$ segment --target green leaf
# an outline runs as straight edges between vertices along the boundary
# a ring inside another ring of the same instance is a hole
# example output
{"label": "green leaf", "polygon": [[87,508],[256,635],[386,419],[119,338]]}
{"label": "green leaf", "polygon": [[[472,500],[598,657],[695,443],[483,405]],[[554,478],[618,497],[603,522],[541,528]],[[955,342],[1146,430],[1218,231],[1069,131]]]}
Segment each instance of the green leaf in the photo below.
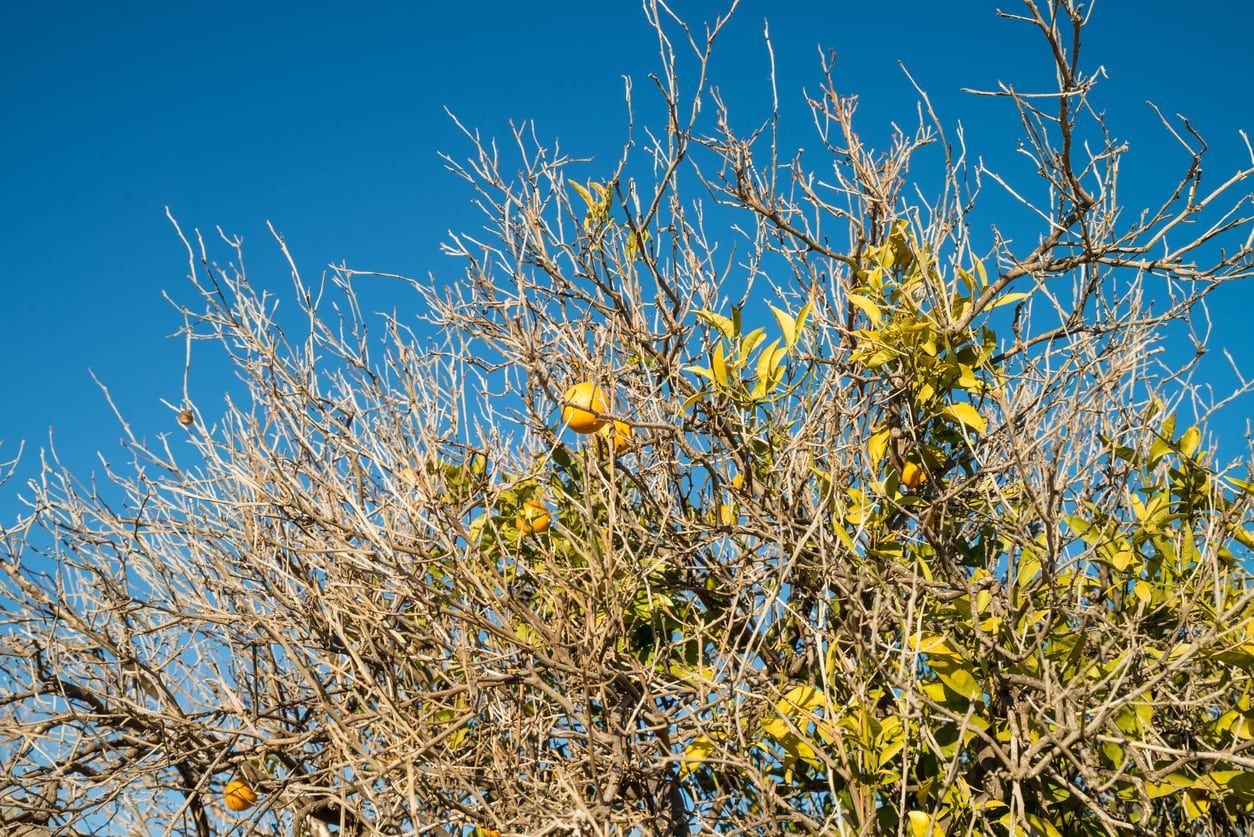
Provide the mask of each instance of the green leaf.
{"label": "green leaf", "polygon": [[774,306],[770,307],[779,325],[785,341],[785,345],[790,349],[795,345],[797,328],[795,318],[786,312]]}
{"label": "green leaf", "polygon": [[1227,787],[1241,800],[1247,802],[1254,800],[1254,773],[1244,772],[1239,772],[1227,780]]}
{"label": "green leaf", "polygon": [[880,308],[867,298],[858,294],[849,291],[846,295],[848,301],[860,309],[871,321],[875,325],[879,325],[882,321],[882,314]]}
{"label": "green leaf", "polygon": [[949,406],[944,410],[944,414],[977,432],[982,434],[986,432],[987,422],[973,406],[964,402],[959,402]]}

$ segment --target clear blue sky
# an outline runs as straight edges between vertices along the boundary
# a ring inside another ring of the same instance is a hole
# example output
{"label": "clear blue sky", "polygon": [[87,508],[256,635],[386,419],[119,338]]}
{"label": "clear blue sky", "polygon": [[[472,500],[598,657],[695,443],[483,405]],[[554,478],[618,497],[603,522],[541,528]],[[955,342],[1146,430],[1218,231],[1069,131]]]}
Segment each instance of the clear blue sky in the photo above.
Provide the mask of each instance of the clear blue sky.
{"label": "clear blue sky", "polygon": [[[536,118],[542,137],[559,137],[568,153],[614,159],[623,138],[622,75],[633,77],[638,98],[646,96],[655,53],[638,4],[632,0],[450,3],[226,3],[9,3],[0,17],[0,107],[6,118],[0,138],[0,248],[3,252],[0,345],[0,454],[26,439],[29,467],[52,429],[61,456],[82,476],[95,467],[95,450],[117,459],[119,430],[87,369],[107,384],[139,435],[175,429],[160,399],[180,399],[183,344],[168,337],[180,324],[161,292],[191,302],[184,251],[162,212],[167,204],[187,229],[220,227],[246,237],[253,281],[285,292],[290,286],[264,230],[269,219],[283,232],[308,278],[330,263],[449,280],[459,267],[436,249],[447,230],[478,227],[468,191],[445,170],[436,152],[468,153],[444,107],[487,135],[506,136],[508,119]],[[781,94],[800,141],[808,141],[799,91],[818,87],[817,45],[837,50],[839,87],[861,96],[863,124],[872,141],[884,136],[889,119],[912,124],[914,95],[895,63],[903,59],[948,121],[962,119],[973,149],[993,160],[1013,153],[1015,123],[1005,107],[958,93],[960,86],[991,87],[998,79],[1040,78],[1043,54],[1032,32],[994,19],[994,7],[1016,8],[1017,1],[775,2],[744,0],[719,54],[713,74],[747,120],[767,99],[763,19],[769,17]],[[1099,94],[1117,134],[1132,141],[1124,196],[1134,199],[1137,176],[1179,160],[1143,101],[1188,115],[1214,148],[1210,177],[1241,163],[1239,128],[1254,130],[1249,51],[1254,5],[1234,0],[1100,2],[1085,50],[1110,75]],[[1230,289],[1216,308],[1215,345],[1228,348],[1254,374],[1254,344],[1245,315],[1254,286]],[[695,21],[712,15],[714,3],[674,0],[676,9]],[[0,490],[0,514],[8,521],[16,510],[13,484]],[[193,381],[201,407],[212,409],[213,380]],[[1241,428],[1250,409],[1249,399],[1229,413],[1228,429]]]}

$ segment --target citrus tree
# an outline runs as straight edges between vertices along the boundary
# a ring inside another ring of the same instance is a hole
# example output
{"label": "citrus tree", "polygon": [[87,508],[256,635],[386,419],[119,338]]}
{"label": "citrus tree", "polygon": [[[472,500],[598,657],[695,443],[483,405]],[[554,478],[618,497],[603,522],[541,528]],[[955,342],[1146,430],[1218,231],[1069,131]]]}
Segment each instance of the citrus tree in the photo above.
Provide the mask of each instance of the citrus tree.
{"label": "citrus tree", "polygon": [[[240,373],[244,395],[184,397],[155,443],[123,422],[133,463],[108,469],[106,488],[76,479],[50,458],[27,492],[31,512],[4,530],[0,697],[0,820],[9,831],[306,834],[983,834],[1242,833],[1254,818],[1254,592],[1249,571],[1253,490],[1245,470],[1218,462],[1205,426],[1222,401],[1194,382],[1196,353],[1168,362],[1217,287],[1251,273],[1250,166],[1215,184],[1202,181],[1203,142],[1185,124],[1163,123],[1181,141],[1181,177],[1163,183],[1158,206],[1121,206],[1117,186],[1124,146],[1089,104],[1096,80],[1076,60],[1086,12],[1073,2],[1025,3],[1009,24],[1035,27],[1058,80],[1053,92],[1000,90],[1037,175],[1019,183],[972,165],[923,97],[920,126],[877,151],[858,139],[854,104],[830,78],[808,102],[826,159],[810,169],[778,147],[775,114],[743,135],[705,75],[724,17],[698,32],[650,1],[645,10],[659,37],[661,119],[611,162],[575,163],[518,129],[510,158],[469,131],[470,159],[450,162],[483,207],[491,235],[451,237],[444,249],[465,267],[461,280],[436,287],[411,282],[435,340],[362,313],[354,270],[335,268],[330,287],[310,288],[291,262],[300,330],[280,328],[273,302],[248,281],[237,241],[185,236],[194,299],[181,308],[187,339],[216,343]],[[985,206],[1030,210],[1036,228],[980,232],[972,216]]]}

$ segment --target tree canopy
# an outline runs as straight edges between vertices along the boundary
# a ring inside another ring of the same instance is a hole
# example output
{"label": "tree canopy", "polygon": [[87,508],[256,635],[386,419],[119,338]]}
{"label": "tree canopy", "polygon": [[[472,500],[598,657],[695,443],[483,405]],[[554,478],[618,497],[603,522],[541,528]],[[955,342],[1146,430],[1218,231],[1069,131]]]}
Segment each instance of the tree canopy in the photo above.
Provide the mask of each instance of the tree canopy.
{"label": "tree canopy", "polygon": [[[1092,102],[1098,77],[1077,59],[1088,11],[1072,0],[1026,1],[1005,25],[1034,27],[1055,70],[1056,90],[991,90],[1014,120],[1036,175],[1015,183],[975,162],[920,89],[919,123],[878,150],[860,140],[855,99],[839,91],[826,62],[819,91],[807,98],[820,151],[792,156],[778,143],[778,109],[742,133],[706,72],[726,17],[696,28],[650,0],[645,13],[658,34],[659,70],[647,94],[662,118],[633,126],[618,158],[568,158],[521,125],[501,147],[468,130],[469,157],[447,160],[483,210],[488,230],[451,236],[444,249],[465,271],[444,285],[337,268],[311,284],[289,259],[299,317],[281,324],[275,301],[248,280],[238,239],[184,234],[192,299],[178,306],[185,338],[222,349],[241,380],[240,395],[192,394],[190,383],[156,441],[122,421],[133,461],[83,482],[49,457],[27,491],[30,513],[6,525],[0,557],[0,824],[32,833],[489,834],[989,834],[1237,833],[1254,823],[1254,589],[1250,574],[1253,488],[1245,465],[1219,462],[1206,422],[1224,402],[1194,378],[1199,352],[1179,353],[1175,333],[1203,344],[1206,297],[1254,270],[1249,165],[1214,182],[1202,177],[1206,145],[1185,121],[1162,120],[1181,146],[1179,175],[1164,174],[1157,206],[1124,205],[1117,186],[1126,147]],[[370,315],[357,296],[363,281],[411,287],[433,339],[402,315]],[[1027,234],[971,222],[979,206],[1009,200],[1037,219]]]}

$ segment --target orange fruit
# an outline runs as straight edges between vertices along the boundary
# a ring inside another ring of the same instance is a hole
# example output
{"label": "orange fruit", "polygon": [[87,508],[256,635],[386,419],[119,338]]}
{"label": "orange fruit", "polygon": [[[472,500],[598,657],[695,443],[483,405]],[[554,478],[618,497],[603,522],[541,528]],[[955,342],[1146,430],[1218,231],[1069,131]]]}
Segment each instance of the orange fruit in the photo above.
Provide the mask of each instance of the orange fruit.
{"label": "orange fruit", "polygon": [[551,522],[551,516],[547,506],[541,501],[532,499],[524,502],[516,519],[516,525],[519,532],[522,536],[541,533],[549,529]]}
{"label": "orange fruit", "polygon": [[225,803],[228,809],[238,812],[242,812],[253,806],[258,798],[254,789],[245,781],[238,779],[234,779],[227,783],[224,793]]}
{"label": "orange fruit", "polygon": [[621,455],[630,449],[634,443],[632,427],[625,422],[616,419],[607,424],[598,432],[607,446],[612,442],[614,455]]}
{"label": "orange fruit", "polygon": [[196,421],[193,412],[189,409],[183,409],[178,414],[177,419],[181,425],[186,427],[191,426]]}
{"label": "orange fruit", "polygon": [[590,382],[585,381],[576,384],[567,389],[562,398],[562,418],[564,423],[576,433],[589,434],[598,432],[609,420],[602,417],[609,409],[604,393],[600,388]]}
{"label": "orange fruit", "polygon": [[902,468],[900,483],[910,490],[915,490],[927,480],[927,474],[920,466],[912,462],[906,462]]}

